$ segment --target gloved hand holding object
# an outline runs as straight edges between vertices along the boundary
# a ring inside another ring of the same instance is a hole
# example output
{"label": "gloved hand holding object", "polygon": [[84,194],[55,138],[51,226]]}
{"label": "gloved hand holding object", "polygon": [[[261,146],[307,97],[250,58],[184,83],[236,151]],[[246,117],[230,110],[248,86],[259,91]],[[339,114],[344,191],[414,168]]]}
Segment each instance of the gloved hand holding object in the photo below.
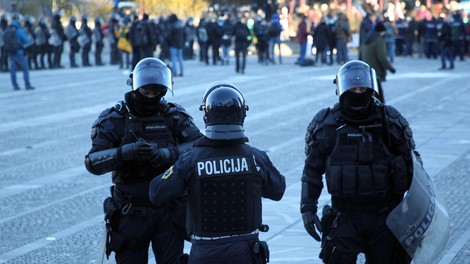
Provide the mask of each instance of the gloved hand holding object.
{"label": "gloved hand holding object", "polygon": [[119,151],[123,160],[127,161],[131,160],[148,161],[150,160],[149,151],[149,144],[143,140],[138,140],[137,142],[133,143],[126,144],[120,147]]}

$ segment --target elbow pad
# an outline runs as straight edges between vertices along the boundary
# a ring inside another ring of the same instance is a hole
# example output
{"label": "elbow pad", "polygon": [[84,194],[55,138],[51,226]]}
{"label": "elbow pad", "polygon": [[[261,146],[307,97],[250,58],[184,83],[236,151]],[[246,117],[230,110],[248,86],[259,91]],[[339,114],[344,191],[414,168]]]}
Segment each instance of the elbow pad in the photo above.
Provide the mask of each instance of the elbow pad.
{"label": "elbow pad", "polygon": [[99,175],[115,170],[121,164],[122,158],[120,155],[118,147],[117,148],[109,149],[96,152],[88,154],[85,158],[85,165],[88,171],[93,174]]}

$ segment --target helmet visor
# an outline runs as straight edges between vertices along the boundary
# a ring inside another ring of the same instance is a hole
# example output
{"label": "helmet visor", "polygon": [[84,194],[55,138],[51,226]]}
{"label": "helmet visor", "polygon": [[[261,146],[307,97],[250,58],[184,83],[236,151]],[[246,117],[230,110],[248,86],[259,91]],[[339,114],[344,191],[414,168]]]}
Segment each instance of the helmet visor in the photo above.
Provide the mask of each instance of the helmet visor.
{"label": "helmet visor", "polygon": [[338,90],[338,96],[340,96],[345,92],[353,88],[359,88],[361,87],[371,89],[373,92],[378,93],[378,88],[376,74],[374,70],[366,65],[355,65],[355,67],[346,68],[341,70],[338,74],[336,82]]}

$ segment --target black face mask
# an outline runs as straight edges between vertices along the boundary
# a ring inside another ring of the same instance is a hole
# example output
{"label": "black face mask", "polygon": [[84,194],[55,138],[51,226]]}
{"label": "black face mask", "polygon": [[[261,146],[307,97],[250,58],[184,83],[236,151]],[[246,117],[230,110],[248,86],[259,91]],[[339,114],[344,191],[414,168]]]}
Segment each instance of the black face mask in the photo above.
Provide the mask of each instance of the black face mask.
{"label": "black face mask", "polygon": [[130,98],[132,102],[131,104],[137,115],[142,116],[147,116],[155,114],[158,111],[159,107],[159,101],[160,103],[162,97],[158,96],[159,97],[150,98],[143,95],[139,92],[135,91],[131,93]]}
{"label": "black face mask", "polygon": [[346,91],[341,97],[341,104],[346,111],[354,113],[355,112],[359,113],[363,112],[367,110],[372,98],[372,93],[368,91],[361,93],[355,93],[350,91]]}

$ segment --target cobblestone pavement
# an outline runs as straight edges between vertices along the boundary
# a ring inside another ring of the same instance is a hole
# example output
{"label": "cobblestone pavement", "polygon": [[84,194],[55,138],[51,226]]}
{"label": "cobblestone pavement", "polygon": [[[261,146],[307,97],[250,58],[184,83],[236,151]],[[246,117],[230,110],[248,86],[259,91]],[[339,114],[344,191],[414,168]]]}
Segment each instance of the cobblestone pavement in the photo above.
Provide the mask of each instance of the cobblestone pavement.
{"label": "cobblestone pavement", "polygon": [[[31,79],[36,91],[13,91],[8,74],[0,73],[0,263],[97,263],[99,246],[103,231],[102,202],[109,192],[110,175],[92,176],[84,168],[83,159],[90,147],[90,127],[100,112],[123,98],[123,94],[130,89],[125,83],[128,72],[119,70],[114,66],[103,67],[37,71],[31,71]],[[243,92],[250,108],[245,127],[251,144],[268,151],[274,163],[287,178],[288,188],[285,196],[280,202],[264,201],[263,221],[270,226],[270,231],[261,235],[270,245],[272,263],[318,263],[319,244],[307,235],[302,225],[299,212],[300,178],[304,160],[304,135],[308,124],[315,113],[322,108],[332,105],[337,99],[332,81],[339,66],[298,67],[294,65],[295,57],[285,57],[282,65],[258,65],[254,56],[249,58],[245,75],[235,74],[233,60],[229,66],[205,66],[196,61],[186,61],[185,76],[175,78],[174,96],[166,99],[182,104],[194,118],[199,127],[203,128],[202,116],[198,109],[205,88],[214,81],[226,80],[236,84]],[[397,73],[389,76],[383,85],[388,103],[396,107],[409,121],[426,169],[446,202],[451,222],[451,232],[445,250],[434,263],[470,263],[470,203],[468,175],[470,170],[470,61],[457,61],[454,71],[437,71],[441,63],[437,60],[398,57],[395,62]],[[325,191],[320,200],[320,206],[328,202],[328,196]],[[18,72],[18,81],[22,87],[22,75]]]}

